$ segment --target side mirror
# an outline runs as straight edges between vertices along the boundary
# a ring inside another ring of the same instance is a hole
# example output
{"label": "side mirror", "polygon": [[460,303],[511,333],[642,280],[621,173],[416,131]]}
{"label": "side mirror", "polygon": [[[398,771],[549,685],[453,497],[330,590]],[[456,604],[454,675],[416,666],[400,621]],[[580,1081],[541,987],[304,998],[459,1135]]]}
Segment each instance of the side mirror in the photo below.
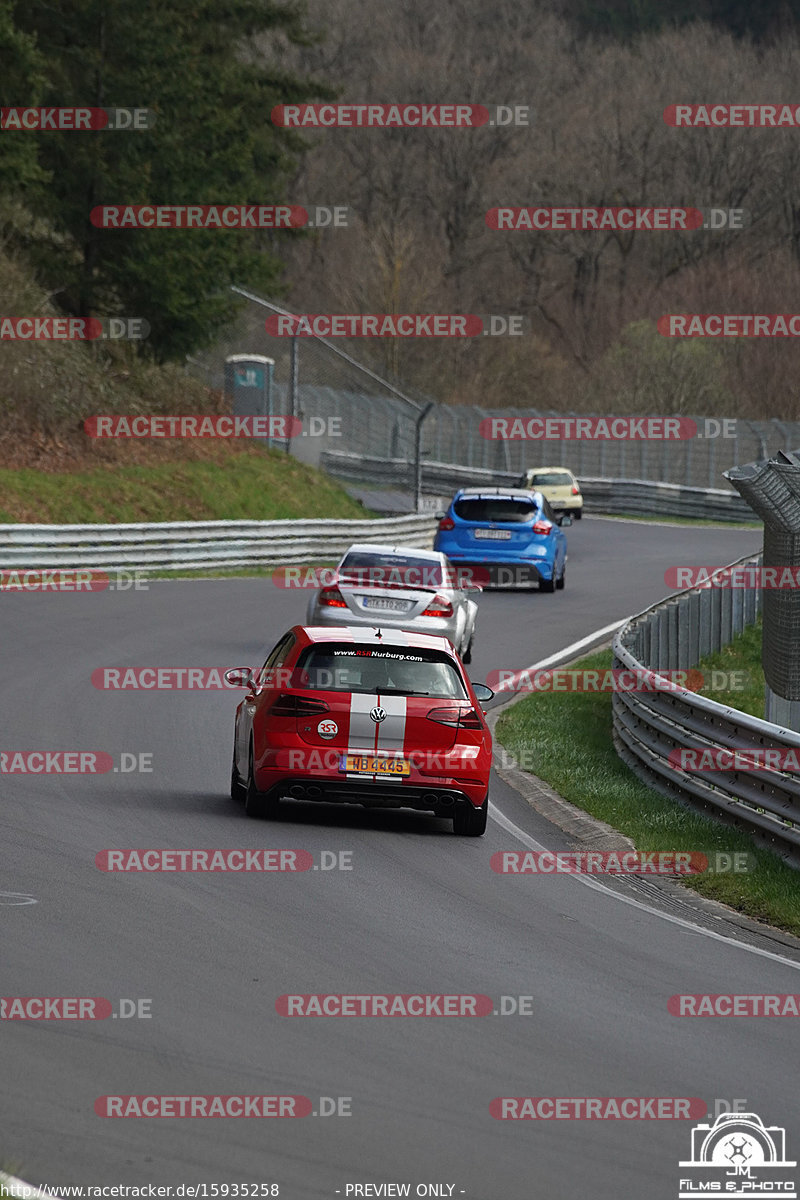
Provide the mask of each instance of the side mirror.
{"label": "side mirror", "polygon": [[484,589],[482,585],[474,582],[466,582],[460,585],[460,590],[466,593],[482,593]]}
{"label": "side mirror", "polygon": [[251,691],[255,692],[256,688],[255,680],[252,669],[248,667],[237,667],[226,671],[224,675],[225,681],[234,687],[240,687],[247,688]]}
{"label": "side mirror", "polygon": [[494,693],[491,688],[484,684],[471,681],[473,690],[477,698],[481,703],[485,703],[493,699]]}
{"label": "side mirror", "polygon": [[573,519],[571,515],[565,513],[559,523],[560,525],[571,526],[573,523]]}

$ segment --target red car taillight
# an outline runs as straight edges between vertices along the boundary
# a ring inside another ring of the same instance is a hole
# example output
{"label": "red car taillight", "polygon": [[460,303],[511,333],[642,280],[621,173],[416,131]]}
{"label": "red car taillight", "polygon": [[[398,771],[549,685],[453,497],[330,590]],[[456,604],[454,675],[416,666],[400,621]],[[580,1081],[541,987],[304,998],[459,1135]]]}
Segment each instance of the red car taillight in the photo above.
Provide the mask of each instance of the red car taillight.
{"label": "red car taillight", "polygon": [[347,605],[341,594],[338,587],[334,586],[330,586],[321,589],[319,600],[319,605],[340,608],[347,608]]}
{"label": "red car taillight", "polygon": [[549,535],[552,531],[554,527],[551,522],[544,520],[539,520],[534,523],[532,528],[534,533],[542,535]]}
{"label": "red car taillight", "polygon": [[270,709],[271,715],[297,717],[311,716],[328,711],[328,705],[322,701],[292,694],[280,694]]}
{"label": "red car taillight", "polygon": [[574,484],[571,489],[571,494],[574,495],[578,495],[580,494],[580,490],[577,484]]}
{"label": "red car taillight", "polygon": [[449,531],[455,528],[455,523],[450,517],[446,516],[440,520],[438,527],[439,531]]}
{"label": "red car taillight", "polygon": [[467,729],[483,729],[483,724],[474,709],[463,709],[456,707],[442,707],[428,711],[427,718],[441,724]]}
{"label": "red car taillight", "polygon": [[447,599],[437,594],[422,614],[423,617],[431,617],[448,618],[453,616],[453,606]]}

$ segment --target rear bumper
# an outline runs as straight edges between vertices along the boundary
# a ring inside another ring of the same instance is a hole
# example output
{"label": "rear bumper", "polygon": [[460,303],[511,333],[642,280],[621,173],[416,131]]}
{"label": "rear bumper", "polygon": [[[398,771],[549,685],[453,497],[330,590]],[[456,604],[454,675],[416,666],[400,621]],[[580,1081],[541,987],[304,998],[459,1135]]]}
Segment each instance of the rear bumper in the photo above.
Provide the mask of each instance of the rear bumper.
{"label": "rear bumper", "polygon": [[377,627],[410,630],[420,633],[447,637],[458,649],[458,622],[455,616],[451,619],[428,617],[419,617],[410,620],[404,619],[402,614],[394,614],[377,611],[367,611],[354,614],[351,610],[319,608],[317,604],[309,614],[309,623],[316,626],[331,627],[352,626],[362,628],[373,628]]}
{"label": "rear bumper", "polygon": [[480,568],[482,583],[485,575],[489,577],[483,585],[492,589],[536,587],[542,579],[549,580],[553,578],[553,563],[548,558],[524,559],[501,561],[493,561],[455,554],[447,554],[450,560],[455,566],[468,565]]}
{"label": "rear bumper", "polygon": [[409,783],[346,779],[321,775],[305,777],[286,776],[272,783],[264,793],[267,798],[274,799],[285,797],[303,800],[341,803],[380,808],[407,808],[428,811],[444,817],[452,816],[458,806],[480,807],[486,797],[488,784],[466,787],[462,784],[448,786],[446,780],[436,787]]}

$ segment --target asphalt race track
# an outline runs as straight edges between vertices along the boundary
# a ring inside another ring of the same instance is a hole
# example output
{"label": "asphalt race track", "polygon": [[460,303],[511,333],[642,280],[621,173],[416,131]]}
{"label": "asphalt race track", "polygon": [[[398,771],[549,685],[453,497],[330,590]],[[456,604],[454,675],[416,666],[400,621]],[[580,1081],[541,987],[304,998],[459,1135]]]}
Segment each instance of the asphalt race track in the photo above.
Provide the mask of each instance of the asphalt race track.
{"label": "asphalt race track", "polygon": [[[228,796],[233,714],[239,693],[227,691],[102,691],[91,685],[91,672],[101,666],[258,666],[284,629],[303,618],[307,594],[277,590],[269,580],[156,581],[144,592],[2,595],[4,748],[152,753],[152,772],[2,777],[0,911],[3,995],[150,999],[151,1019],[2,1022],[2,1165],[36,1185],[278,1183],[281,1198],[345,1197],[347,1184],[435,1184],[471,1200],[675,1198],[682,1159],[689,1158],[690,1121],[499,1121],[488,1110],[498,1096],[659,1097],[741,1098],[768,1123],[786,1125],[798,1114],[791,1021],[675,1018],[666,1011],[674,992],[800,992],[800,965],[715,939],[570,877],[496,876],[488,866],[493,851],[525,848],[514,828],[551,848],[565,839],[497,778],[491,795],[496,814],[484,839],[457,839],[447,823],[425,815],[294,804],[277,823],[250,822]],[[523,668],[665,595],[663,572],[671,564],[723,564],[760,547],[758,530],[665,526],[587,518],[572,527],[564,593],[488,593],[481,596],[472,679],[500,667]],[[270,874],[104,873],[94,865],[98,850],[129,847],[271,847],[352,852],[351,869]],[[289,1018],[276,1013],[275,998],[286,993],[412,993],[482,994],[532,998],[532,1015],[443,1018]],[[107,1095],[302,1094],[320,1111],[320,1097],[350,1097],[352,1115],[275,1120],[109,1119],[95,1115],[95,1099]]]}

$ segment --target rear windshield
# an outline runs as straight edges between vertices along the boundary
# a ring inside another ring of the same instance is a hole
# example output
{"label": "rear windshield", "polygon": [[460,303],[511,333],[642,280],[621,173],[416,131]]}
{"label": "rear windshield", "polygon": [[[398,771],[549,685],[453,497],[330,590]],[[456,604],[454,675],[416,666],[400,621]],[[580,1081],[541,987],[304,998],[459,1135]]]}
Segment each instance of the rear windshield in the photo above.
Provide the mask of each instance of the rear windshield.
{"label": "rear windshield", "polygon": [[499,497],[490,498],[463,498],[454,503],[454,512],[460,518],[469,522],[487,523],[492,522],[523,523],[532,519],[537,514],[536,506],[529,500]]}
{"label": "rear windshield", "polygon": [[547,472],[543,473],[534,473],[531,478],[531,486],[537,487],[550,486],[571,486],[573,482],[571,475],[565,472]]}
{"label": "rear windshield", "polygon": [[344,583],[371,584],[378,586],[403,586],[435,589],[443,583],[442,567],[439,560],[398,554],[379,554],[364,552],[351,552],[346,555],[339,568],[339,580]]}
{"label": "rear windshield", "polygon": [[315,690],[367,693],[428,695],[438,698],[467,699],[467,694],[458,670],[452,660],[439,652],[409,647],[407,652],[401,647],[386,648],[348,644],[325,643],[307,648],[301,655],[290,686]]}

